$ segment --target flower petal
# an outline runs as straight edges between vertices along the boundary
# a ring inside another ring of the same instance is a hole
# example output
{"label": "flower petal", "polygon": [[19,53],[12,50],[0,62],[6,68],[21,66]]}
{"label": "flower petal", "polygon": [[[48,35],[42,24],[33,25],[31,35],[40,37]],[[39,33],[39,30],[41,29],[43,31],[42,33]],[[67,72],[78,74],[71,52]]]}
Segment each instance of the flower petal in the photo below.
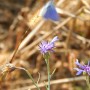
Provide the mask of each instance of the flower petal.
{"label": "flower petal", "polygon": [[51,42],[42,41],[39,45],[39,50],[42,51],[40,52],[44,54],[51,51],[52,52],[53,52],[54,44],[55,41],[57,41],[57,35],[56,38],[55,36]]}
{"label": "flower petal", "polygon": [[86,68],[85,67],[85,66],[79,63],[78,60],[77,58],[75,64],[81,68],[82,69]]}
{"label": "flower petal", "polygon": [[45,46],[46,45],[49,43],[45,41],[42,41],[41,44]]}
{"label": "flower petal", "polygon": [[58,36],[55,36],[50,43],[53,43],[59,40]]}
{"label": "flower petal", "polygon": [[81,66],[81,65],[78,60],[77,58],[75,64],[79,66]]}
{"label": "flower petal", "polygon": [[83,73],[83,70],[81,70],[77,72],[76,75],[79,75]]}
{"label": "flower petal", "polygon": [[78,68],[73,68],[77,71],[76,75],[78,75],[82,74],[83,70],[82,70]]}

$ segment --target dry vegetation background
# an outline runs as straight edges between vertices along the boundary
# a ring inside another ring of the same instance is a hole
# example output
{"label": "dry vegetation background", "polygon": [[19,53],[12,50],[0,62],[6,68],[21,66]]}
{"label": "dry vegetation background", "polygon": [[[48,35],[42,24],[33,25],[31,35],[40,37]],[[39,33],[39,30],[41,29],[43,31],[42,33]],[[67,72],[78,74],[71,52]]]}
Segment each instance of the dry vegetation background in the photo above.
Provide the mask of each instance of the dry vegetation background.
{"label": "dry vegetation background", "polygon": [[[43,82],[48,80],[47,79],[46,65],[44,60],[38,49],[38,45],[43,39],[47,40],[51,40],[54,36],[58,36],[60,40],[56,44],[57,48],[55,48],[55,53],[52,53],[50,58],[51,72],[56,68],[55,74],[53,76],[51,80],[51,90],[88,90],[86,86],[84,79],[85,78],[81,76],[77,78],[73,78],[76,77],[75,72],[73,69],[75,67],[75,61],[77,57],[80,61],[84,61],[85,63],[89,60],[90,56],[90,0],[53,0],[55,1],[55,5],[58,9],[57,10],[60,16],[60,20],[57,24],[51,21],[46,21],[41,17],[38,16],[39,12],[42,7],[49,0],[0,0],[0,66],[5,65],[6,61],[11,59],[12,54],[15,49],[19,44],[22,40],[22,42],[17,53],[12,61],[14,65],[23,67],[29,70],[29,71],[33,76],[36,81],[37,81],[39,76],[38,73],[39,71],[40,75],[40,80],[39,82],[42,90],[46,90],[43,86]],[[23,71],[19,70],[16,70],[11,73],[8,73],[6,77],[3,81],[0,81],[0,90],[31,90],[31,88],[35,88],[32,83],[27,74]]]}

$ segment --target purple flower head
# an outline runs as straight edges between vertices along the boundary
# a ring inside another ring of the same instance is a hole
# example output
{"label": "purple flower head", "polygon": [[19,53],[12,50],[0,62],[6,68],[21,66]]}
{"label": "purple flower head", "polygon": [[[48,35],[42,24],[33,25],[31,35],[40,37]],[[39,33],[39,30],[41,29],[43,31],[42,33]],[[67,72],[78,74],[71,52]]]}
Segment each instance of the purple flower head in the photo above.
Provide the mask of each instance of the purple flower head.
{"label": "purple flower head", "polygon": [[39,15],[46,19],[47,21],[48,19],[54,21],[59,21],[59,16],[54,5],[53,0],[51,0],[46,3],[46,4],[41,10]]}
{"label": "purple flower head", "polygon": [[86,74],[90,75],[90,62],[89,60],[87,65],[83,65],[78,62],[78,60],[76,60],[75,64],[80,68],[73,68],[77,71],[76,75],[79,75],[83,73],[88,73]]}
{"label": "purple flower head", "polygon": [[41,53],[44,54],[45,54],[50,51],[52,52],[54,47],[55,47],[54,43],[59,40],[57,36],[55,36],[52,40],[51,42],[42,41],[39,46],[40,48]]}

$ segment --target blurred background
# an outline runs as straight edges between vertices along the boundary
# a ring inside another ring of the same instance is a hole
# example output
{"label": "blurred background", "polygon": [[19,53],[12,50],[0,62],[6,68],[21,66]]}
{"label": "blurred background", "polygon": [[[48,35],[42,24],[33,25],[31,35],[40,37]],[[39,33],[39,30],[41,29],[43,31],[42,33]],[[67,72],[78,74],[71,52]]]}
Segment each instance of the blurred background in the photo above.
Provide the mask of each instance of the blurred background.
{"label": "blurred background", "polygon": [[[39,15],[40,9],[49,1],[47,0],[0,0],[0,66],[4,66],[6,62],[7,61],[11,60],[13,52],[17,49],[18,45],[19,46],[18,51],[13,59],[11,63],[19,67],[23,67],[29,70],[29,71],[32,75],[34,77],[35,81],[37,81],[39,77],[39,72],[40,74],[40,78],[39,83],[43,84],[44,81],[48,82],[47,81],[47,74],[46,65],[42,55],[39,51],[38,48],[39,43],[43,40],[47,40],[50,41],[54,36],[58,36],[59,40],[56,44],[55,52],[51,54],[50,61],[50,68],[52,73],[55,68],[56,70],[51,80],[51,90],[89,90],[84,79],[82,76],[76,77],[76,72],[72,69],[76,67],[75,62],[77,58],[78,58],[80,62],[85,62],[86,64],[90,57],[90,0],[54,0],[54,3],[57,9],[57,11],[60,17],[60,21],[58,22],[54,22],[50,21],[50,20],[46,21],[41,17]],[[32,90],[30,89],[36,90],[35,86],[34,88],[32,82],[24,71],[20,70],[15,70],[14,72],[8,73],[4,79],[0,81],[0,90]],[[41,86],[41,90],[45,90],[45,86]]]}

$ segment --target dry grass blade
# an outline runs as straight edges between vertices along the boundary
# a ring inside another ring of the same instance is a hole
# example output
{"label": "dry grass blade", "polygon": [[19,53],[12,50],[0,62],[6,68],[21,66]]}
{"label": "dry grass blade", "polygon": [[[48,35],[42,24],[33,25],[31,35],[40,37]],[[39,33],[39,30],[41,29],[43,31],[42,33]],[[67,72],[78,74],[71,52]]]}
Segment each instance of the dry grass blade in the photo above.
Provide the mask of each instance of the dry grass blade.
{"label": "dry grass blade", "polygon": [[29,42],[31,38],[39,31],[40,27],[44,24],[45,20],[43,20],[34,28],[36,29],[32,30],[32,33],[31,31],[25,39],[24,39],[19,48],[19,50],[23,48],[28,42],[28,40]]}
{"label": "dry grass blade", "polygon": [[[58,84],[67,83],[80,81],[85,80],[85,76],[82,76],[80,77],[69,78],[63,79],[53,80],[49,83],[52,85],[55,84],[53,85]],[[24,90],[33,89],[37,88],[33,85],[31,86],[29,86],[17,89],[12,89],[15,90]],[[46,85],[43,83],[38,84],[39,87],[44,87]],[[47,82],[45,82],[46,84],[47,86]]]}
{"label": "dry grass blade", "polygon": [[84,5],[88,8],[90,9],[90,6],[86,0],[81,0]]}

